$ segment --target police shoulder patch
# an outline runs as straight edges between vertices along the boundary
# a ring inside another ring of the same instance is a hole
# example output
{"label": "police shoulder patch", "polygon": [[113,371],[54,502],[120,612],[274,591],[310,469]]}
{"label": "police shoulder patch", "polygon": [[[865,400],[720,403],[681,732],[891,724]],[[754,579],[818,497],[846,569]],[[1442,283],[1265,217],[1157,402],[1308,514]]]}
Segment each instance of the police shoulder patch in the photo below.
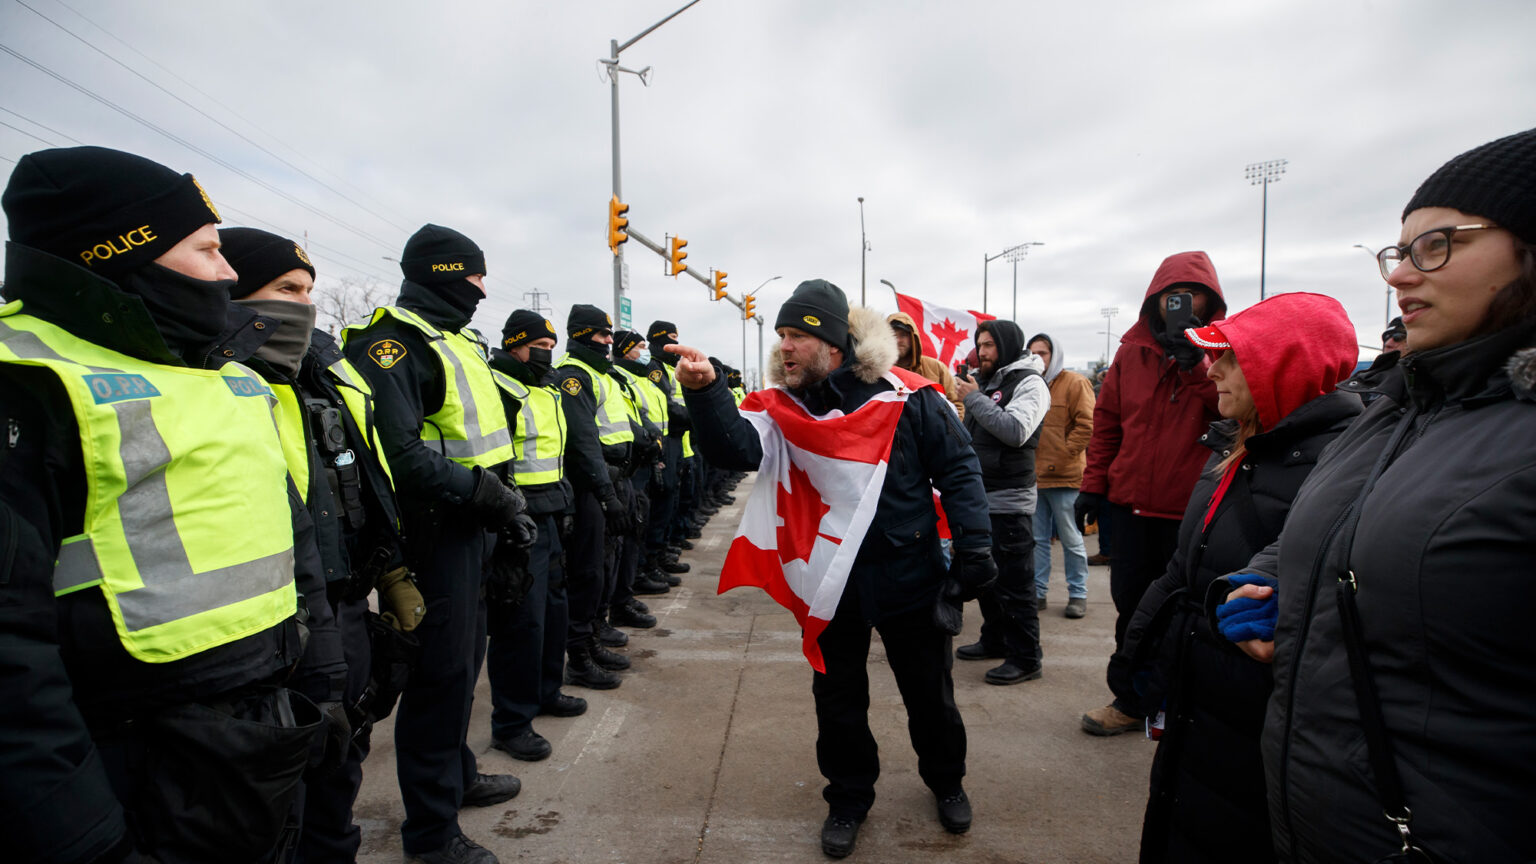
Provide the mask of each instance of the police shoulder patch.
{"label": "police shoulder patch", "polygon": [[390,369],[406,356],[408,352],[403,344],[393,339],[382,339],[372,344],[367,351],[368,356],[381,368],[386,370]]}
{"label": "police shoulder patch", "polygon": [[649,372],[648,378],[654,383],[660,383],[663,377],[662,372],[658,369],[654,369]]}
{"label": "police shoulder patch", "polygon": [[572,396],[578,396],[582,391],[583,385],[579,378],[573,376],[563,379],[559,386],[566,393]]}

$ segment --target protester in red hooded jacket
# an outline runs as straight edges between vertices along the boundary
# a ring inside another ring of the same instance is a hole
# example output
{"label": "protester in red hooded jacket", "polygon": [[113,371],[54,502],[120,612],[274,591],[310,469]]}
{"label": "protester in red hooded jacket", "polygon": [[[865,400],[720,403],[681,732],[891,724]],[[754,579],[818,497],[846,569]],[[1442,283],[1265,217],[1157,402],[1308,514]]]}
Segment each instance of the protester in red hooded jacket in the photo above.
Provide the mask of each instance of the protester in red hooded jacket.
{"label": "protester in red hooded jacket", "polygon": [[[1197,326],[1225,316],[1226,307],[1213,264],[1203,251],[1174,254],[1163,261],[1148,287],[1137,323],[1126,332],[1097,399],[1084,477],[1075,508],[1080,526],[1087,518],[1100,521],[1110,543],[1111,593],[1117,612],[1116,649],[1123,647],[1125,628],[1147,586],[1163,573],[1176,545],[1179,521],[1206,456],[1199,437],[1216,418],[1217,388],[1204,376],[1210,362],[1204,352],[1164,326],[1171,296],[1186,295]],[[1140,728],[1142,720],[1130,681],[1111,662],[1108,679],[1116,701],[1083,715],[1082,728],[1092,735],[1111,735]]]}
{"label": "protester in red hooded jacket", "polygon": [[1354,372],[1358,355],[1354,328],[1338,301],[1315,293],[1281,293],[1213,326],[1186,331],[1189,339],[1216,357],[1207,374],[1218,390],[1221,419],[1200,439],[1210,453],[1179,525],[1179,544],[1165,572],[1147,589],[1129,624],[1123,648],[1111,662],[1129,670],[1148,717],[1164,707],[1164,729],[1153,764],[1141,849],[1141,862],[1274,862],[1260,745],[1266,705],[1272,686],[1271,667],[1247,656],[1212,627],[1203,609],[1213,582],[1222,598],[1228,589],[1221,576],[1245,567],[1249,559],[1279,536],[1294,497],[1322,451],[1362,410],[1357,396],[1334,388]]}

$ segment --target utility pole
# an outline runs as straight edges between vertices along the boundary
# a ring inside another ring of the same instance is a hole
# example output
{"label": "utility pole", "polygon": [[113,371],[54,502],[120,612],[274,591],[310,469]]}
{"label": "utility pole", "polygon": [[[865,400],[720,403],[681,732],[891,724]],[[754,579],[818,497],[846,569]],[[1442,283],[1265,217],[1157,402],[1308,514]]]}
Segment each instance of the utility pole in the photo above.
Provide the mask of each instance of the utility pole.
{"label": "utility pole", "polygon": [[1112,331],[1111,323],[1113,317],[1119,313],[1118,307],[1102,307],[1100,313],[1106,320],[1106,348],[1104,358],[1104,362],[1107,367],[1110,361],[1110,342]]}
{"label": "utility pole", "polygon": [[861,236],[861,296],[860,305],[866,305],[865,295],[866,291],[867,253],[869,246],[865,229],[863,197],[859,195],[858,199],[860,214]]}
{"label": "utility pole", "polygon": [[542,316],[545,315],[543,306],[541,302],[541,298],[548,299],[549,294],[536,289],[522,293],[523,301],[530,306],[531,311]]}
{"label": "utility pole", "polygon": [[[649,66],[637,71],[619,66],[619,58],[622,51],[628,48],[699,1],[691,0],[687,4],[621,45],[617,40],[610,40],[610,57],[598,61],[607,67],[610,80],[611,97],[612,175],[613,197],[622,202],[621,179],[619,104],[619,72],[628,72],[639,77],[643,85],[648,85]],[[613,269],[613,314],[618,316],[625,287],[624,272],[623,245],[615,246]]]}
{"label": "utility pole", "polygon": [[1245,178],[1249,180],[1251,185],[1263,185],[1263,195],[1261,233],[1261,272],[1260,301],[1266,298],[1265,278],[1267,249],[1267,187],[1273,182],[1278,182],[1286,172],[1287,160],[1280,159],[1248,164],[1245,169]]}

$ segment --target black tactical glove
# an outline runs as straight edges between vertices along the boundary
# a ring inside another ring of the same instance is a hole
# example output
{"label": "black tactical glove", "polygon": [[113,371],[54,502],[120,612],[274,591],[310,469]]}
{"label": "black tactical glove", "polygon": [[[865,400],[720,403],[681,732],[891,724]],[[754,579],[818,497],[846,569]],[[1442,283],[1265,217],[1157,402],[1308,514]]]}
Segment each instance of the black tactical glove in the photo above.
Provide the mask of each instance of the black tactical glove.
{"label": "black tactical glove", "polygon": [[522,602],[532,586],[533,579],[530,567],[530,543],[525,545],[515,541],[506,530],[500,533],[491,559],[487,582],[487,596],[490,601],[501,605],[514,606]]}
{"label": "black tactical glove", "polygon": [[990,546],[960,550],[955,550],[948,581],[954,581],[959,588],[958,599],[962,603],[976,598],[986,589],[994,584],[998,575],[998,569],[992,556]]}
{"label": "black tactical glove", "polygon": [[316,703],[324,718],[323,742],[324,753],[317,767],[326,771],[333,770],[344,763],[352,736],[351,724],[344,703],[327,701]]}
{"label": "black tactical glove", "polygon": [[478,466],[473,469],[475,477],[475,486],[468,504],[481,516],[487,528],[498,530],[509,524],[518,516],[526,512],[526,501],[519,490],[504,483],[492,472]]}
{"label": "black tactical glove", "polygon": [[1074,505],[1074,514],[1076,526],[1080,533],[1084,531],[1088,522],[1097,523],[1100,517],[1100,511],[1105,499],[1104,495],[1093,493],[1079,492]]}
{"label": "black tactical glove", "polygon": [[[1178,334],[1179,338],[1170,350],[1180,369],[1184,371],[1190,371],[1200,364],[1206,356],[1205,349],[1188,341],[1182,334]],[[1191,326],[1196,327],[1200,326],[1197,319],[1191,322]]]}
{"label": "black tactical glove", "polygon": [[959,636],[963,623],[963,602],[961,598],[963,591],[959,582],[953,578],[946,577],[941,584],[934,606],[932,620],[937,628],[951,636]]}
{"label": "black tactical glove", "polygon": [[604,514],[607,536],[616,537],[628,531],[631,526],[631,522],[627,509],[611,487],[604,487],[600,494],[600,505]]}
{"label": "black tactical glove", "polygon": [[499,532],[499,544],[509,544],[525,551],[536,543],[538,536],[537,522],[524,513],[517,516]]}

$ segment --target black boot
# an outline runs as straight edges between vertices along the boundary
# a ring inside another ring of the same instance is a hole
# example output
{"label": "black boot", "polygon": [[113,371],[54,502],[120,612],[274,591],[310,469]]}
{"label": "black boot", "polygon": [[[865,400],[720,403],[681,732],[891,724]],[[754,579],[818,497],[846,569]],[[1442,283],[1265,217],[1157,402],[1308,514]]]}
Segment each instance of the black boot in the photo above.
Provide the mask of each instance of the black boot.
{"label": "black boot", "polygon": [[679,561],[677,556],[669,555],[661,558],[658,564],[659,569],[667,573],[679,574],[689,572],[691,568],[689,564]]}
{"label": "black boot", "polygon": [[666,594],[670,589],[670,584],[663,580],[656,580],[647,572],[642,571],[636,574],[632,589],[635,595],[645,596]]}
{"label": "black boot", "polygon": [[630,659],[603,646],[594,639],[587,647],[593,663],[603,669],[611,672],[630,668],[631,664]]}
{"label": "black boot", "polygon": [[642,629],[649,629],[656,626],[657,620],[654,616],[638,610],[626,604],[614,606],[610,612],[610,619],[614,625]]}
{"label": "black boot", "polygon": [[593,660],[590,650],[586,646],[568,647],[568,658],[565,671],[564,684],[597,690],[605,690],[614,689],[620,686],[622,680],[620,676],[597,665]]}
{"label": "black boot", "polygon": [[600,644],[612,647],[622,647],[628,644],[628,635],[616,629],[615,623],[608,620],[601,620],[596,624],[595,633]]}

